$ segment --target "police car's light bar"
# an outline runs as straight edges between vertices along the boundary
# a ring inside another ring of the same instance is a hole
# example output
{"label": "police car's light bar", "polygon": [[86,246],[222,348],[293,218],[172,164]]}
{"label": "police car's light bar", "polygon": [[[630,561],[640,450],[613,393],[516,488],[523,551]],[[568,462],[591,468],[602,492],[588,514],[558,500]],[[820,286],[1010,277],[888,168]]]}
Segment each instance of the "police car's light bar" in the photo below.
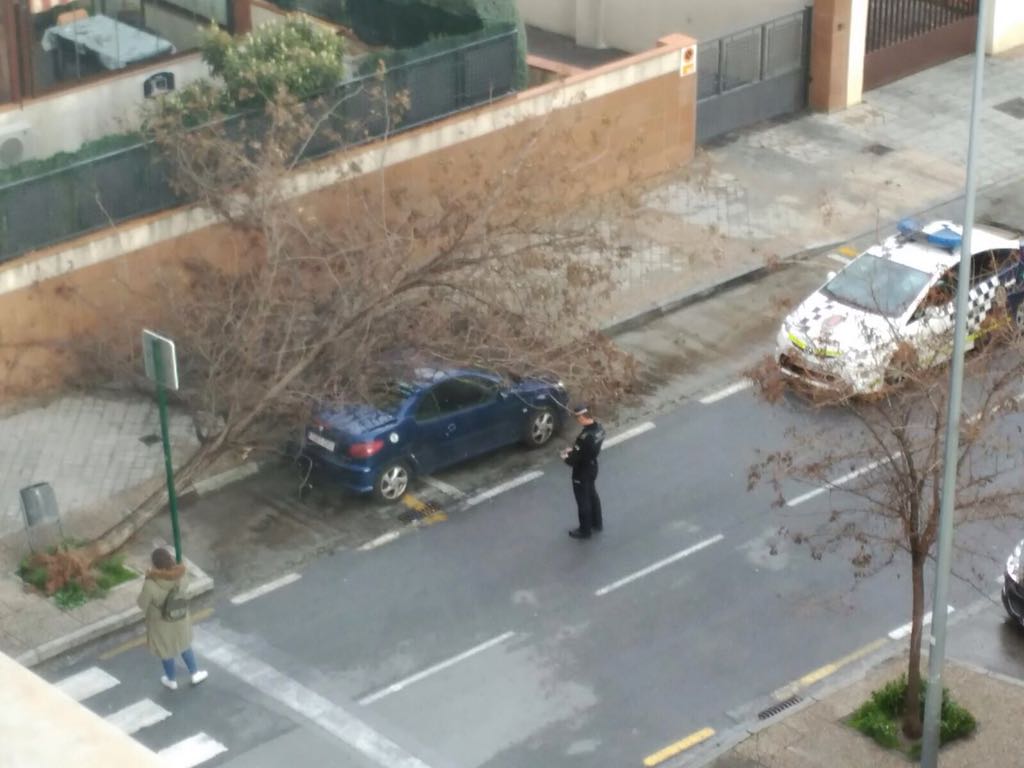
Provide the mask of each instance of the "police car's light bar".
{"label": "police car's light bar", "polygon": [[945,224],[937,231],[931,233],[925,232],[921,225],[914,219],[907,218],[900,221],[897,226],[898,232],[908,239],[913,240],[922,235],[928,243],[950,251],[954,250],[960,246],[962,241],[962,235]]}

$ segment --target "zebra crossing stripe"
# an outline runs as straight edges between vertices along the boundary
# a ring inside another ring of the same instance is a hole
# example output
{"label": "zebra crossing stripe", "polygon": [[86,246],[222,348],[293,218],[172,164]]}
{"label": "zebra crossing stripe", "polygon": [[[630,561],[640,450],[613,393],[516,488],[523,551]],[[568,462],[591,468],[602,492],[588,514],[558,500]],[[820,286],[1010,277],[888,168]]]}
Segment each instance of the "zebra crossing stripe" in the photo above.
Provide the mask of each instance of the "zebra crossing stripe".
{"label": "zebra crossing stripe", "polygon": [[226,751],[227,748],[204,732],[200,732],[190,737],[161,750],[157,753],[162,762],[169,768],[192,768]]}
{"label": "zebra crossing stripe", "polygon": [[92,667],[55,683],[56,687],[79,702],[94,696],[119,684],[119,680],[98,667]]}
{"label": "zebra crossing stripe", "polygon": [[108,716],[105,719],[127,734],[131,735],[142,729],[155,724],[171,716],[170,712],[149,699],[143,699]]}

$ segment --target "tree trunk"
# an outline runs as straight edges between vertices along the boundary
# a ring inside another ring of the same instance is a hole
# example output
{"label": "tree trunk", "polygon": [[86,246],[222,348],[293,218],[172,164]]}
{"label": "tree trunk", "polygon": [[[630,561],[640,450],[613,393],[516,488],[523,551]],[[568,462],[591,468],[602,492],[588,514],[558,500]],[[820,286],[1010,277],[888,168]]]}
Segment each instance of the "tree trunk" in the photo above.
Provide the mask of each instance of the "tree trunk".
{"label": "tree trunk", "polygon": [[920,552],[918,546],[914,545],[911,549],[912,569],[912,626],[910,638],[909,663],[907,674],[907,688],[904,706],[903,731],[906,738],[919,739],[922,733],[921,704],[921,648],[923,629],[924,597],[924,572],[925,554]]}
{"label": "tree trunk", "polygon": [[[166,488],[162,488],[148,498],[121,521],[113,526],[98,538],[78,550],[77,555],[87,566],[113,553],[126,543],[139,529],[167,508]],[[222,444],[222,440],[215,440],[213,444],[201,447],[191,458],[175,471],[175,486],[180,491],[217,453]]]}

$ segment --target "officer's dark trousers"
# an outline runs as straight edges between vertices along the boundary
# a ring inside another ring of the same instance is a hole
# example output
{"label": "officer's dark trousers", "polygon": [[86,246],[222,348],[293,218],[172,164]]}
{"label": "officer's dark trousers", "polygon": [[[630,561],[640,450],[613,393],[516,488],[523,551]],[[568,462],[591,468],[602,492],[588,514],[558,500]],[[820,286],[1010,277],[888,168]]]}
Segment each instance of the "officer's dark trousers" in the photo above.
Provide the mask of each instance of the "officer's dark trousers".
{"label": "officer's dark trousers", "polygon": [[598,472],[597,466],[575,470],[572,477],[573,490],[577,505],[580,531],[585,535],[590,534],[592,529],[601,530],[603,525],[601,502],[595,486]]}

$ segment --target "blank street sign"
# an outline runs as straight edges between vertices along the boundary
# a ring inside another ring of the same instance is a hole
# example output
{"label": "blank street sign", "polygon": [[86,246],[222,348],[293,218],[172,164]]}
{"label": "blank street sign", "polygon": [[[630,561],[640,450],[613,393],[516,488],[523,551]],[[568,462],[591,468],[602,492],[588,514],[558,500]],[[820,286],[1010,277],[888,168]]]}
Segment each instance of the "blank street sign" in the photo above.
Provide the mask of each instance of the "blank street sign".
{"label": "blank street sign", "polygon": [[[154,332],[144,329],[142,334],[145,370],[147,377],[157,383],[161,383],[168,389],[174,391],[178,390],[179,386],[175,346],[173,341]],[[159,355],[161,381],[157,381],[157,368],[155,356]]]}

